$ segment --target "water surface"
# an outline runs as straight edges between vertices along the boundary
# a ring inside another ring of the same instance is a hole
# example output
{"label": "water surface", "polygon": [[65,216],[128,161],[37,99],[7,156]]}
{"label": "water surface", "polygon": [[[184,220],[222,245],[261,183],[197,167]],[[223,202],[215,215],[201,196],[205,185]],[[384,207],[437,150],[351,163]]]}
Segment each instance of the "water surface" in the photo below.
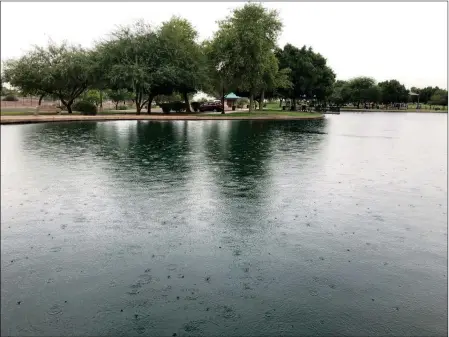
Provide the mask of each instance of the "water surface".
{"label": "water surface", "polygon": [[242,335],[350,335],[439,336],[447,334],[447,114],[364,114],[344,113],[318,121],[169,121],[88,122],[1,126],[1,335],[156,335],[161,336]]}

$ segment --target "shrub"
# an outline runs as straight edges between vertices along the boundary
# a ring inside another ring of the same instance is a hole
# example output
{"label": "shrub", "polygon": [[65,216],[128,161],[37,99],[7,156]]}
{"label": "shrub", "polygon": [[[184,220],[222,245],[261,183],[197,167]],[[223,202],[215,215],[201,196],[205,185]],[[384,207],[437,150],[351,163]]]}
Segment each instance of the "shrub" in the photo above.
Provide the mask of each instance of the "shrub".
{"label": "shrub", "polygon": [[128,110],[128,106],[125,105],[121,105],[117,107],[117,110]]}
{"label": "shrub", "polygon": [[185,102],[177,101],[171,103],[171,110],[175,111],[177,113],[186,111],[187,107]]}
{"label": "shrub", "polygon": [[236,106],[239,108],[243,108],[244,105],[248,105],[249,101],[247,98],[240,98],[236,100]]}
{"label": "shrub", "polygon": [[164,103],[159,104],[159,105],[162,109],[164,113],[168,113],[172,111],[177,112],[177,113],[186,111],[186,105],[184,102],[178,101],[174,101],[176,102]]}
{"label": "shrub", "polygon": [[92,103],[88,101],[78,101],[73,104],[72,109],[74,111],[78,111],[82,113],[80,114],[87,115],[96,115],[97,113],[97,107]]}
{"label": "shrub", "polygon": [[171,103],[160,103],[159,105],[162,109],[163,113],[169,113],[171,110]]}
{"label": "shrub", "polygon": [[13,95],[8,95],[4,97],[3,100],[4,101],[16,101],[20,100],[15,96]]}
{"label": "shrub", "polygon": [[199,108],[201,104],[200,102],[193,102],[192,101],[191,106],[194,111],[194,112],[198,112],[199,110]]}

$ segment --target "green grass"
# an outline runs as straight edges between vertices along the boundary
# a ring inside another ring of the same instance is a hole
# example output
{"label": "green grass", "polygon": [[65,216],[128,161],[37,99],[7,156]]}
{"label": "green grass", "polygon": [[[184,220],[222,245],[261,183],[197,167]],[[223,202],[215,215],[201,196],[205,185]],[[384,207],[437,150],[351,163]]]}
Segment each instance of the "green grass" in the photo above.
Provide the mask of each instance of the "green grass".
{"label": "green grass", "polygon": [[281,106],[280,108],[279,106],[279,102],[275,102],[271,103],[266,103],[266,105],[265,109],[270,110],[282,110]]}
{"label": "green grass", "polygon": [[[277,116],[300,117],[318,117],[323,114],[317,113],[299,112],[293,111],[271,110],[264,110],[262,111],[256,110],[250,113],[248,112],[239,112],[231,113],[229,112],[225,114],[228,117],[258,117]],[[204,116],[213,116],[217,117],[224,116],[221,114],[198,114]]]}

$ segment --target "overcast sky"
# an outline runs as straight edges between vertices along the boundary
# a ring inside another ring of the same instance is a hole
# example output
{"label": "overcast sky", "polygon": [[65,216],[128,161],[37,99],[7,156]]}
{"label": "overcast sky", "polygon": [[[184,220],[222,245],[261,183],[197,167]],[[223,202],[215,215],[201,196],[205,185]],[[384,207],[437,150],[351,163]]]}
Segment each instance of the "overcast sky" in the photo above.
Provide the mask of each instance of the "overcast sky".
{"label": "overcast sky", "polygon": [[[335,71],[338,79],[347,79],[361,75],[373,77],[377,80],[398,79],[408,87],[415,86],[436,86],[447,88],[447,3],[402,2],[398,3],[379,2],[373,3],[338,3],[286,2],[282,3],[266,2],[265,7],[278,9],[284,25],[283,32],[278,42],[282,46],[288,42],[299,47],[305,45],[310,46],[327,58],[329,64]],[[154,2],[142,3],[85,2],[69,3],[58,2],[36,3],[25,3],[1,2],[1,60],[20,56],[34,44],[45,45],[50,38],[57,42],[67,40],[88,47],[114,29],[115,25],[127,24],[143,17],[148,23],[158,24],[169,19],[173,15],[179,15],[191,21],[198,31],[201,39],[209,38],[217,28],[216,21],[225,17],[231,8],[242,6],[243,2],[217,3],[208,2],[176,3],[172,2],[158,3]]]}

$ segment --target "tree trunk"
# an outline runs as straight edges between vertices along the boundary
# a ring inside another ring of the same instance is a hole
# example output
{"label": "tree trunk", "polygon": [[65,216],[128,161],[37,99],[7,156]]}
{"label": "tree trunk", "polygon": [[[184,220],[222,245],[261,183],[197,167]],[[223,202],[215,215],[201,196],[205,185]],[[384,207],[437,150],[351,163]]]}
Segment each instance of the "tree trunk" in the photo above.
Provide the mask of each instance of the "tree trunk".
{"label": "tree trunk", "polygon": [[100,108],[103,108],[103,93],[100,89]]}
{"label": "tree trunk", "polygon": [[254,103],[254,96],[252,92],[250,95],[249,109],[249,113],[251,113],[253,109]]}
{"label": "tree trunk", "polygon": [[264,100],[264,96],[265,92],[263,89],[261,92],[261,94],[259,106],[259,111],[263,111]]}
{"label": "tree trunk", "polygon": [[150,94],[149,94],[148,98],[147,113],[147,114],[151,114],[151,108],[152,102],[154,98],[154,95]]}
{"label": "tree trunk", "polygon": [[187,93],[188,92],[183,92],[183,96],[186,106],[186,111],[187,113],[191,113],[190,105],[189,100]]}
{"label": "tree trunk", "polygon": [[40,95],[38,103],[38,106],[40,106],[43,98],[45,95],[43,94],[41,95]]}
{"label": "tree trunk", "polygon": [[60,98],[61,103],[67,108],[67,112],[70,114],[72,114],[72,108],[73,100],[66,102],[64,99]]}
{"label": "tree trunk", "polygon": [[279,107],[282,108],[282,104],[283,100],[282,97],[279,102]]}
{"label": "tree trunk", "polygon": [[297,109],[297,105],[296,98],[292,98],[292,103],[293,111],[296,111]]}
{"label": "tree trunk", "polygon": [[115,110],[118,110],[118,106],[119,102],[116,102],[115,105]]}
{"label": "tree trunk", "polygon": [[141,102],[141,97],[142,95],[139,96],[139,93],[137,92],[135,97],[136,113],[138,115],[140,115],[142,107]]}

